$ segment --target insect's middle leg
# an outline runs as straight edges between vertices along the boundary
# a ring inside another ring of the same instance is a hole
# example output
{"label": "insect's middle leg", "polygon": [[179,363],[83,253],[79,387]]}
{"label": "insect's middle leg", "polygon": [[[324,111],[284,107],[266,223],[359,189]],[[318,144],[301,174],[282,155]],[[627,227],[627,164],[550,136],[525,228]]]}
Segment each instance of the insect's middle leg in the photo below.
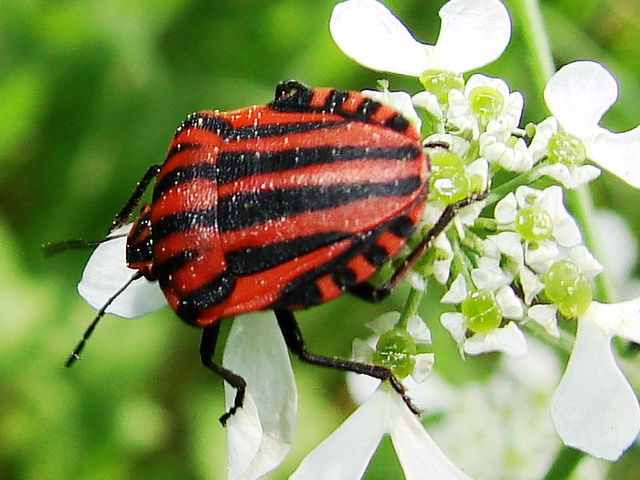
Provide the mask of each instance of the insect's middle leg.
{"label": "insect's middle leg", "polygon": [[420,413],[419,409],[414,406],[410,398],[406,395],[405,388],[397,377],[393,373],[391,369],[383,366],[364,363],[332,357],[327,357],[314,354],[307,351],[303,337],[299,327],[292,312],[284,309],[273,309],[280,328],[289,349],[304,362],[315,365],[320,366],[367,375],[378,379],[382,381],[389,381],[392,386],[401,396],[406,405],[414,414],[419,415]]}
{"label": "insect's middle leg", "polygon": [[202,363],[206,367],[221,377],[234,388],[236,389],[236,394],[233,406],[218,419],[224,427],[229,419],[237,410],[242,407],[246,389],[246,382],[242,377],[214,362],[213,358],[215,351],[215,347],[220,327],[219,322],[213,325],[204,329],[199,350]]}

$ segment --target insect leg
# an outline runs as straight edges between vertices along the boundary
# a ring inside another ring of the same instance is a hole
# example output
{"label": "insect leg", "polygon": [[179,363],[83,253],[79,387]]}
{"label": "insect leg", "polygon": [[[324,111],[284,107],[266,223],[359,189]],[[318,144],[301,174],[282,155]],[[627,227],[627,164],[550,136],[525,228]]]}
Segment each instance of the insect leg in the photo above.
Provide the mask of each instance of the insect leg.
{"label": "insect leg", "polygon": [[224,427],[229,418],[236,413],[237,409],[242,407],[246,388],[246,382],[242,377],[227,369],[213,362],[213,358],[217,339],[220,327],[220,323],[204,328],[199,351],[201,360],[204,366],[211,370],[236,389],[236,394],[233,406],[218,419]]}
{"label": "insect leg", "polygon": [[159,174],[161,167],[160,165],[152,165],[147,170],[142,178],[137,184],[136,188],[127,202],[114,219],[111,227],[109,231],[110,232],[122,226],[128,222],[134,209],[138,204],[142,196],[153,179]]}
{"label": "insect leg", "polygon": [[378,302],[386,298],[416,261],[423,256],[426,251],[431,247],[435,238],[443,232],[454,218],[458,210],[475,202],[483,199],[488,195],[488,191],[478,195],[474,195],[446,207],[433,227],[427,233],[418,246],[414,248],[411,252],[386,283],[380,286],[375,286],[366,282],[355,285],[346,289],[349,293],[361,299],[371,302]]}
{"label": "insect leg", "polygon": [[300,358],[301,360],[310,364],[367,375],[385,381],[389,381],[392,386],[401,396],[406,405],[415,414],[419,416],[420,412],[413,404],[411,400],[406,394],[405,389],[400,381],[389,368],[382,366],[358,362],[332,357],[326,357],[310,353],[306,349],[304,340],[300,329],[292,312],[284,309],[273,309],[280,328],[286,343],[290,351]]}

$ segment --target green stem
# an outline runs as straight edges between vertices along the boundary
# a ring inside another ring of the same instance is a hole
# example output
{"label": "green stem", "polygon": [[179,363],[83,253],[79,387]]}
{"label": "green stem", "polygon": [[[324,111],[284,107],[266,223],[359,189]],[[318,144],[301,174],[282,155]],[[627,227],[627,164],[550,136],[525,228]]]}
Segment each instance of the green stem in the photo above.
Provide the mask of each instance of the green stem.
{"label": "green stem", "polygon": [[561,449],[547,473],[543,478],[543,480],[559,480],[568,478],[571,472],[573,471],[584,456],[583,452],[564,446]]}
{"label": "green stem", "polygon": [[508,2],[517,24],[522,27],[527,47],[528,47],[530,64],[533,72],[533,79],[536,85],[536,91],[543,92],[547,82],[555,72],[555,65],[553,59],[552,52],[538,0],[512,0]]}

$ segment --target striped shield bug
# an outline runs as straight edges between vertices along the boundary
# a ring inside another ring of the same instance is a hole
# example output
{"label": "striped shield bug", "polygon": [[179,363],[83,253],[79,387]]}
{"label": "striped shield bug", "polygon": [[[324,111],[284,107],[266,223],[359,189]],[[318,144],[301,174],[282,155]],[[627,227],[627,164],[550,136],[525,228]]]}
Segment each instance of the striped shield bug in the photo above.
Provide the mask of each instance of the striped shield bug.
{"label": "striped shield bug", "polygon": [[[157,282],[180,319],[203,330],[200,352],[201,362],[237,389],[234,406],[220,418],[222,424],[242,405],[246,385],[244,379],[212,361],[221,319],[243,313],[273,309],[289,349],[305,362],[365,374],[391,383],[412,410],[417,413],[400,382],[387,367],[313,355],[306,349],[293,312],[327,302],[347,292],[371,302],[385,298],[412,263],[422,255],[464,202],[447,208],[437,223],[384,285],[376,287],[366,282],[405,246],[421,218],[428,192],[430,165],[418,132],[399,112],[357,92],[323,88],[311,89],[294,80],[278,84],[273,103],[226,112],[204,111],[191,114],[176,130],[164,164],[150,167],[114,221],[112,231],[128,223],[145,190],[155,181],[151,201],[143,206],[128,235],[126,251],[127,266],[135,271],[129,282],[142,278]],[[79,357],[87,339],[111,302],[126,288],[126,284],[104,305],[67,362],[68,367]]]}

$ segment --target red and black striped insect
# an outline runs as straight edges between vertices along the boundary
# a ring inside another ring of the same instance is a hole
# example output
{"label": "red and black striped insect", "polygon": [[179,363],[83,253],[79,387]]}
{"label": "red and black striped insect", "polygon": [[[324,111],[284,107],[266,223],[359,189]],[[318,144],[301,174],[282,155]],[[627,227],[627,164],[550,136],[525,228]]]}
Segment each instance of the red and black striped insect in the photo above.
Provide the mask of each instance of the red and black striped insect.
{"label": "red and black striped insect", "polygon": [[[327,302],[346,292],[373,302],[387,296],[404,271],[420,256],[451,219],[456,208],[448,208],[438,223],[386,284],[376,288],[366,281],[405,246],[422,215],[429,185],[429,162],[418,133],[398,111],[357,93],[325,88],[310,89],[296,80],[278,84],[273,103],[228,112],[204,111],[189,115],[176,132],[164,164],[151,166],[116,219],[112,230],[127,223],[147,187],[155,180],[151,202],[143,207],[127,238],[127,265],[136,272],[132,279],[157,280],[172,308],[184,322],[204,329],[200,350],[201,361],[237,389],[234,406],[220,419],[224,423],[242,404],[246,385],[244,379],[212,361],[221,319],[246,312],[273,309],[289,349],[306,362],[360,373],[390,381],[411,409],[415,410],[392,371],[384,367],[308,354],[294,316],[293,311]],[[70,366],[79,356],[90,333],[106,309],[105,305],[68,361]]]}

